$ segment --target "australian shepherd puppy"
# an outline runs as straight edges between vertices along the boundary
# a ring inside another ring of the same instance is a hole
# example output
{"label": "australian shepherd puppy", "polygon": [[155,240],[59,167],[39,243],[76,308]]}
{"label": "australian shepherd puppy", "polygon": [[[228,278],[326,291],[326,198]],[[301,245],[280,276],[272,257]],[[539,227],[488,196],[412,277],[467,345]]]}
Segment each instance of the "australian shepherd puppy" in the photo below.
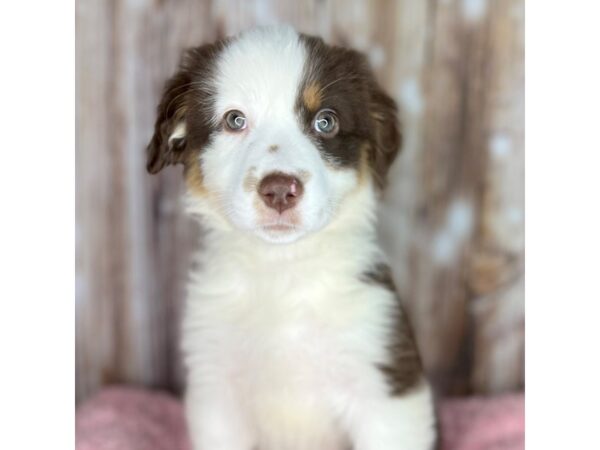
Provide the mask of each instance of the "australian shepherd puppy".
{"label": "australian shepherd puppy", "polygon": [[206,229],[198,269],[191,275],[183,326],[183,349],[188,373],[186,399],[187,418],[194,450],[431,450],[435,441],[435,421],[431,390],[423,376],[419,355],[397,296],[383,254],[376,241],[376,201],[401,142],[395,102],[379,87],[362,53],[325,44],[321,39],[300,34],[287,27],[255,29],[238,36],[186,51],[177,72],[165,85],[153,136],[148,148],[147,169],[153,174],[170,164],[183,163],[188,211],[199,218]]}

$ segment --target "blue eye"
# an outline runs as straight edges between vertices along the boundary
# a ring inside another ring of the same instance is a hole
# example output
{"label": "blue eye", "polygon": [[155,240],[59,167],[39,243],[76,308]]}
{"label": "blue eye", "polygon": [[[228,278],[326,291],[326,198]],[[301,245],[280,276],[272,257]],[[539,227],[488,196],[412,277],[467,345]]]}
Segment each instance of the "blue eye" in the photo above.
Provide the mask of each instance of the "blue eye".
{"label": "blue eye", "polygon": [[325,137],[332,137],[336,135],[339,130],[339,126],[337,117],[334,111],[329,109],[324,109],[319,111],[315,117],[313,123],[314,130]]}
{"label": "blue eye", "polygon": [[227,128],[232,131],[238,131],[243,130],[246,126],[246,119],[243,113],[237,110],[231,110],[226,112],[224,117],[224,121]]}

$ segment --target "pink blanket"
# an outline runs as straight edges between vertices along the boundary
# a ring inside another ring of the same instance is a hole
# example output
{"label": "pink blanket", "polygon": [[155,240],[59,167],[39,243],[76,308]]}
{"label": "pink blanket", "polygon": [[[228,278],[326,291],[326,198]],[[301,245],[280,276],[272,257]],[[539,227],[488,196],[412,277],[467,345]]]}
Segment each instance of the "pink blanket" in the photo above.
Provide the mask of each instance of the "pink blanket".
{"label": "pink blanket", "polygon": [[[167,394],[129,387],[113,387],[105,389],[81,406],[77,411],[76,424],[76,450],[190,450],[180,401]],[[443,450],[524,450],[524,401],[522,395],[516,394],[492,398],[477,398],[446,400],[440,405],[440,413]]]}

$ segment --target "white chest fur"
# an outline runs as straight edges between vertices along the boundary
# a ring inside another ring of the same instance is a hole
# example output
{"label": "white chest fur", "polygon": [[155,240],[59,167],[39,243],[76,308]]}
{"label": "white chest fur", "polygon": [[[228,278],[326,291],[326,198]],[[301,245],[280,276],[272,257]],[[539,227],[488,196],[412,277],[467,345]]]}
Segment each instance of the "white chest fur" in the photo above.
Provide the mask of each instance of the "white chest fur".
{"label": "white chest fur", "polygon": [[266,257],[247,257],[254,252],[220,253],[204,260],[204,270],[195,276],[191,284],[184,327],[184,348],[190,373],[190,384],[202,384],[204,389],[227,389],[233,398],[242,420],[263,448],[343,448],[345,436],[338,428],[337,419],[356,407],[355,399],[367,395],[381,395],[385,389],[375,367],[386,359],[387,322],[393,299],[387,291],[368,284],[359,278],[356,261],[335,259],[325,248],[317,255],[304,254],[275,260],[267,253]]}
{"label": "white chest fur", "polygon": [[398,398],[390,395],[389,387],[378,367],[389,359],[388,346],[396,306],[394,295],[383,287],[364,281],[361,275],[382,258],[375,239],[370,193],[366,192],[353,205],[340,213],[339,219],[318,233],[284,246],[272,245],[236,232],[216,231],[205,237],[206,246],[198,256],[200,270],[192,274],[184,319],[183,347],[188,373],[186,401],[188,422],[195,449],[228,450],[344,450],[351,447],[355,450],[429,449],[433,442],[435,421],[429,387],[424,383]]}

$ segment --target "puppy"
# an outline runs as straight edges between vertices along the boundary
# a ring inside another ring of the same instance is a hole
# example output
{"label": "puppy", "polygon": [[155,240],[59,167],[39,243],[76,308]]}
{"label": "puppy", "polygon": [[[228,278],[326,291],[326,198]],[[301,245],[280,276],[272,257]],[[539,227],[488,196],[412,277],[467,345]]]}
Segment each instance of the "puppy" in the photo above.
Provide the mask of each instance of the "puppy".
{"label": "puppy", "polygon": [[375,222],[376,201],[401,142],[395,103],[378,85],[363,55],[351,50],[327,45],[321,39],[300,34],[287,27],[256,29],[232,38],[186,51],[176,74],[166,83],[148,153],[147,170],[153,174],[170,164],[182,163],[187,190],[185,207],[200,220],[206,230],[202,252],[198,253],[199,270],[191,274],[183,326],[183,348],[187,370],[186,414],[194,450],[417,450],[433,448],[435,437],[435,421],[431,391],[422,374],[420,359],[384,259],[376,241]]}

